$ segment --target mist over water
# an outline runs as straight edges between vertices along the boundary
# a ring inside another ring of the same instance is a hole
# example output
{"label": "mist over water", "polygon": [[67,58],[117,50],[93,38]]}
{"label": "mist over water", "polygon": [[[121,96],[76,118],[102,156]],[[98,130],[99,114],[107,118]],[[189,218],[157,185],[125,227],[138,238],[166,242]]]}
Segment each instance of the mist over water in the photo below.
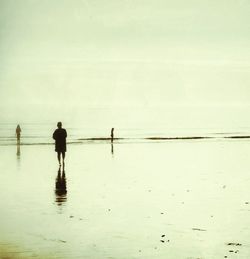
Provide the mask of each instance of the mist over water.
{"label": "mist over water", "polygon": [[222,137],[238,135],[239,136],[247,136],[250,132],[250,120],[248,116],[248,108],[239,106],[235,107],[190,107],[186,107],[157,107],[157,109],[141,108],[121,108],[114,109],[105,107],[101,108],[83,108],[78,112],[66,111],[57,117],[48,113],[46,120],[36,118],[19,120],[17,122],[5,123],[0,123],[0,144],[16,144],[15,133],[15,129],[18,122],[21,126],[22,130],[22,144],[53,144],[52,134],[56,127],[57,121],[63,121],[63,126],[68,130],[68,143],[79,143],[79,141],[88,138],[109,138],[111,127],[115,128],[115,138],[141,139],[151,137]]}
{"label": "mist over water", "polygon": [[247,1],[230,1],[220,0],[215,3],[208,1],[199,2],[179,0],[174,2],[161,0],[154,2],[147,0],[143,2],[125,1],[109,1],[109,3],[81,1],[32,1],[18,2],[11,0],[2,0],[0,4],[0,27],[1,33],[0,52],[2,57],[0,67],[0,121],[8,123],[48,123],[55,123],[60,120],[69,125],[74,123],[95,128],[123,127],[130,128],[145,128],[150,125],[158,129],[162,125],[169,125],[174,128],[205,128],[214,127],[219,129],[223,126],[229,128],[237,126],[242,127],[250,125],[247,116],[250,95],[249,86],[250,81],[249,70],[250,66],[249,35],[249,12],[250,6]]}

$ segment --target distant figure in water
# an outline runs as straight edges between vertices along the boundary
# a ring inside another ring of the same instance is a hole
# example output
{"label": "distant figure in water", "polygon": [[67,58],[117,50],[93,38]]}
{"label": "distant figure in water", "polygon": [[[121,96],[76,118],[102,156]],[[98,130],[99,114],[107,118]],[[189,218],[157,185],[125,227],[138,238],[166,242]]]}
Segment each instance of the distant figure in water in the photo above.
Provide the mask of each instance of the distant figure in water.
{"label": "distant figure in water", "polygon": [[19,144],[20,140],[21,132],[21,128],[19,124],[18,124],[16,128],[16,133],[17,141]]}
{"label": "distant figure in water", "polygon": [[113,142],[114,136],[114,128],[112,128],[111,131],[111,142]]}
{"label": "distant figure in water", "polygon": [[64,164],[65,155],[66,149],[66,142],[67,134],[66,130],[62,128],[62,124],[63,123],[59,122],[57,124],[58,129],[55,130],[53,134],[53,138],[55,141],[55,151],[57,152],[57,156],[60,167],[61,165],[61,155],[62,153],[63,166]]}

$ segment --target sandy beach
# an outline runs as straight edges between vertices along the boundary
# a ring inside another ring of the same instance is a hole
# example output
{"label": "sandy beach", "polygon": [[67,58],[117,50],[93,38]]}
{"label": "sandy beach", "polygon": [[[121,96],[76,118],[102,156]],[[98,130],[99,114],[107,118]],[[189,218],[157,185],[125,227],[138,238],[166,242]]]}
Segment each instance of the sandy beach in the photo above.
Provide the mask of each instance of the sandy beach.
{"label": "sandy beach", "polygon": [[0,146],[1,159],[0,166],[1,195],[0,232],[0,258],[112,258],[116,259],[139,258],[176,258],[180,259],[229,258],[250,258],[250,199],[249,195],[250,177],[250,164],[249,160],[250,148],[248,140],[206,140],[155,141],[142,143],[114,143],[112,154],[109,141],[68,145],[65,169],[65,189],[58,192],[58,166],[53,145],[21,145],[19,153],[16,146]]}
{"label": "sandy beach", "polygon": [[[250,259],[250,51],[250,1],[244,0],[193,0],[189,1],[151,0],[136,1],[130,0],[89,1],[85,0],[0,0],[0,220],[0,259],[223,259]],[[65,168],[59,168],[56,150],[64,155],[67,141]]]}

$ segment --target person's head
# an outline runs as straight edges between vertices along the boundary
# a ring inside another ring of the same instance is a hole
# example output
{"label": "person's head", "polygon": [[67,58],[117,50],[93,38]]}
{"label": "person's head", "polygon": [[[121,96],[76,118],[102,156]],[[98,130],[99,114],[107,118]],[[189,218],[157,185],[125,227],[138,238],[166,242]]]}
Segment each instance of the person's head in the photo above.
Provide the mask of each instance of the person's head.
{"label": "person's head", "polygon": [[62,122],[58,122],[57,125],[58,128],[62,128]]}

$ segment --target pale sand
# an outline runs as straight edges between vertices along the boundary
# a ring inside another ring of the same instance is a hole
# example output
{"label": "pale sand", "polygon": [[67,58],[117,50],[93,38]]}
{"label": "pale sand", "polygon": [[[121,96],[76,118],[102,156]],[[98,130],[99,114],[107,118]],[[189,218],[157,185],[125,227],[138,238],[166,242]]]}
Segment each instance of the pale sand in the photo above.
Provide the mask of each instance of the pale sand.
{"label": "pale sand", "polygon": [[170,142],[114,144],[114,155],[111,154],[111,146],[108,142],[91,144],[69,145],[66,160],[67,195],[61,204],[56,202],[55,183],[58,167],[55,153],[52,145],[36,146],[20,146],[20,157],[16,155],[16,146],[1,146],[0,177],[0,203],[1,207],[0,220],[0,258],[91,258],[95,259],[112,258],[117,259],[140,258],[172,258],[176,259],[189,258],[250,258],[250,142],[246,140],[188,140]]}

